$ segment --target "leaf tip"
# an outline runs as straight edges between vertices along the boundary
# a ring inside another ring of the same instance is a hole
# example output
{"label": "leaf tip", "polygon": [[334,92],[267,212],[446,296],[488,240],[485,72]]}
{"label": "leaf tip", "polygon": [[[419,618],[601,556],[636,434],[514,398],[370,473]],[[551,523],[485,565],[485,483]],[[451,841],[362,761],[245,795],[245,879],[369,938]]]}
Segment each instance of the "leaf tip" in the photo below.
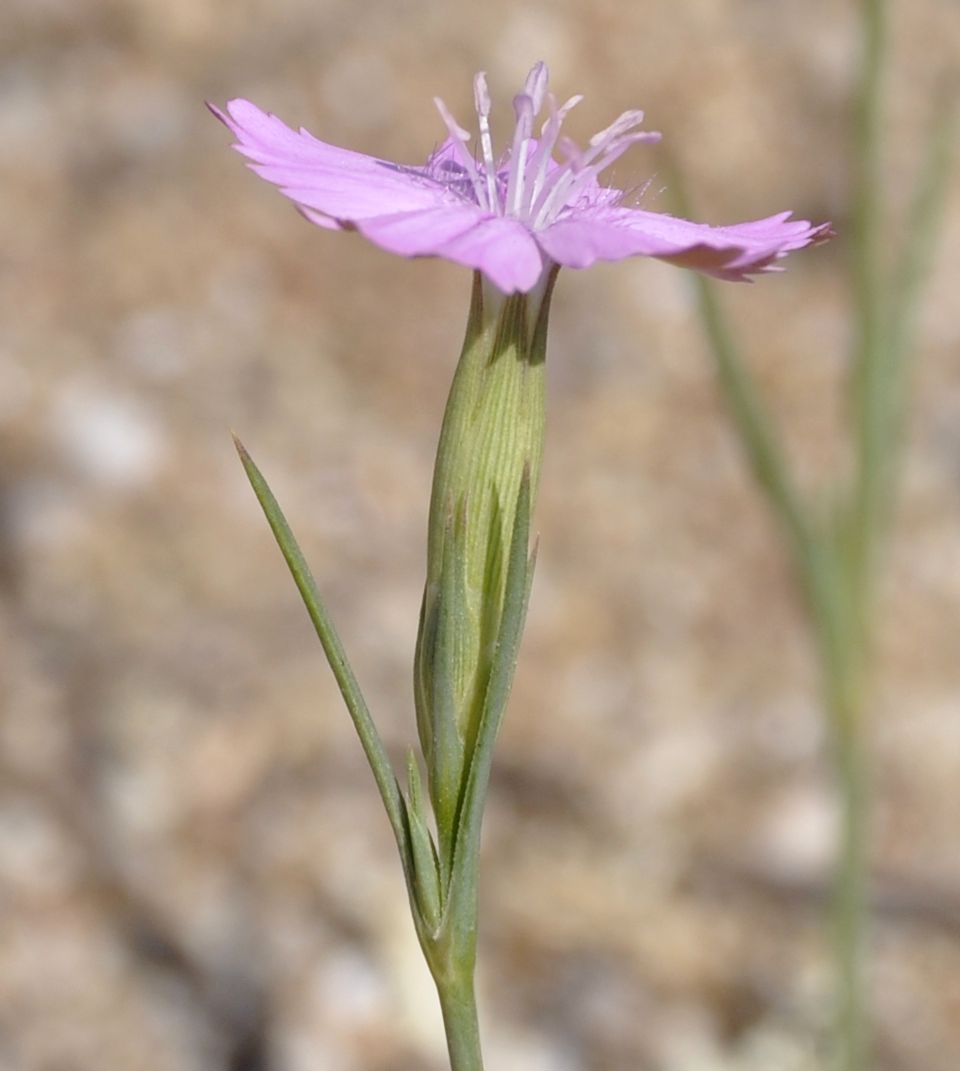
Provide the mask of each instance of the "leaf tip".
{"label": "leaf tip", "polygon": [[230,433],[235,447],[242,460],[249,460],[249,455],[247,451],[236,432],[231,429]]}

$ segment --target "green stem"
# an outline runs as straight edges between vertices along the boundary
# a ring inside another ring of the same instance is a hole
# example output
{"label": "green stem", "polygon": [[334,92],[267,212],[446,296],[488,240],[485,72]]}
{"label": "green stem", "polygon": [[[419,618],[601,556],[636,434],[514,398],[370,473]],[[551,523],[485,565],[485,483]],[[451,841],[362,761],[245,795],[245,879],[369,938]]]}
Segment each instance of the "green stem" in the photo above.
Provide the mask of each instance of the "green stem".
{"label": "green stem", "polygon": [[834,773],[840,805],[840,832],[833,888],[832,943],[835,985],[832,1054],[835,1071],[860,1071],[867,1066],[869,1043],[868,1012],[865,987],[868,937],[868,885],[869,765],[865,734],[866,703],[869,690],[869,611],[860,601],[862,590],[847,550],[839,540],[817,539],[809,579],[810,607],[823,675],[824,699],[831,733]]}
{"label": "green stem", "polygon": [[888,294],[884,281],[881,218],[882,169],[881,150],[881,112],[888,33],[888,0],[862,0],[864,48],[860,90],[856,114],[856,181],[853,222],[853,274],[858,322],[854,393],[857,434],[857,474],[854,495],[853,563],[859,587],[869,586],[879,530],[885,517],[887,477],[890,466],[891,415],[895,407],[896,378],[890,367],[884,317]]}
{"label": "green stem", "polygon": [[[838,1071],[857,1071],[867,1065],[868,1034],[865,983],[868,928],[868,876],[867,829],[869,810],[868,765],[859,723],[863,713],[862,709],[834,710],[836,759],[842,806],[840,848],[834,896],[834,949],[837,989],[835,1062]],[[859,709],[863,704],[859,697],[855,701]]]}
{"label": "green stem", "polygon": [[949,189],[955,150],[958,104],[954,97],[949,96],[939,107],[927,147],[926,157],[917,185],[908,219],[908,237],[897,260],[898,267],[893,278],[888,324],[887,358],[892,381],[891,396],[896,404],[892,407],[889,449],[892,459],[888,474],[888,497],[892,498],[896,488],[897,466],[901,455],[905,403],[908,390],[907,360],[915,332],[918,309],[934,257]]}
{"label": "green stem", "polygon": [[[797,484],[785,453],[781,432],[773,419],[721,306],[712,282],[697,273],[693,278],[699,315],[713,359],[719,385],[753,476],[781,525],[805,585],[814,566],[815,519]],[[670,180],[678,213],[683,216],[692,216],[682,172],[668,160]]]}
{"label": "green stem", "polygon": [[846,652],[834,652],[826,683],[827,700],[833,733],[834,762],[841,806],[840,841],[833,895],[833,949],[836,985],[836,1006],[834,1026],[834,1065],[838,1071],[859,1071],[868,1065],[869,1035],[865,984],[869,920],[867,911],[869,880],[868,869],[869,765],[864,734],[866,695],[862,654],[859,645],[846,635]]}
{"label": "green stem", "polygon": [[889,512],[898,407],[902,404],[896,361],[885,319],[889,294],[882,261],[882,105],[888,41],[889,0],[861,0],[864,48],[856,116],[856,178],[852,266],[858,322],[853,401],[855,415],[857,472],[834,552],[833,583],[838,590],[830,602],[841,612],[819,617],[842,816],[840,850],[834,890],[834,947],[837,993],[834,1060],[837,1071],[862,1071],[868,1064],[869,1034],[866,994],[868,777],[864,723],[876,555]]}
{"label": "green stem", "polygon": [[467,971],[447,982],[436,981],[443,1016],[451,1067],[451,1071],[483,1071],[478,1022],[472,971]]}
{"label": "green stem", "polygon": [[782,525],[802,575],[808,571],[814,533],[806,506],[784,454],[780,433],[757,389],[755,379],[745,362],[721,309],[712,285],[706,278],[698,275],[695,279],[700,316],[709,340],[721,388],[754,477]]}

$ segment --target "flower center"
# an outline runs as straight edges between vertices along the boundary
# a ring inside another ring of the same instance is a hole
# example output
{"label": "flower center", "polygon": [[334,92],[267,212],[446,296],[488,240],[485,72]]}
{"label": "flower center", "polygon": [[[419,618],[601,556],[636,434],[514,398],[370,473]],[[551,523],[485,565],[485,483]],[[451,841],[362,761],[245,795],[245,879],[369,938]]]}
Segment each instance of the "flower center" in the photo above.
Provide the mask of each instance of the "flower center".
{"label": "flower center", "polygon": [[[644,112],[635,110],[624,112],[615,122],[592,137],[584,150],[560,132],[566,116],[583,98],[578,94],[559,106],[553,94],[547,91],[549,75],[546,65],[540,61],[528,74],[522,91],[513,98],[515,125],[512,146],[500,160],[494,159],[490,122],[491,101],[484,72],[475,75],[474,98],[479,130],[479,152],[468,149],[472,134],[460,126],[440,98],[434,101],[450,135],[447,146],[454,159],[445,161],[441,175],[434,170],[434,177],[492,214],[517,218],[533,229],[543,229],[555,221],[568,206],[575,204],[597,185],[597,177],[636,142],[659,140],[659,133],[638,131]],[[545,102],[549,113],[536,138],[532,130]],[[564,156],[561,162],[553,158],[556,149]]]}

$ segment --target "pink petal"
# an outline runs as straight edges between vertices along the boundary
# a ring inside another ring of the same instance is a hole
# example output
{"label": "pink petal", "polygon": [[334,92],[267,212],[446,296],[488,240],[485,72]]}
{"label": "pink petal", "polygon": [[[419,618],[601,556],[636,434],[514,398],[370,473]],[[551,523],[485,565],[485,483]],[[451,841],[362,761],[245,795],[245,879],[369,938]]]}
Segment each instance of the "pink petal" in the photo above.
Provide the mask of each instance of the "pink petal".
{"label": "pink petal", "polygon": [[435,206],[446,198],[444,189],[424,176],[421,169],[395,164],[324,143],[303,130],[295,132],[276,117],[262,111],[250,102],[240,99],[229,101],[226,113],[215,107],[210,108],[237,137],[236,149],[251,160],[253,170],[280,188],[281,192],[312,213],[307,217],[321,225],[330,226],[340,221],[351,222],[369,216]]}
{"label": "pink petal", "polygon": [[438,251],[439,255],[455,262],[482,271],[503,293],[528,292],[539,282],[544,268],[544,261],[538,245],[526,227],[515,219],[491,216],[481,221],[477,226],[449,241]]}
{"label": "pink petal", "polygon": [[530,290],[535,286],[543,270],[543,259],[535,241],[525,226],[515,219],[489,215],[476,206],[464,203],[429,209],[357,220],[357,229],[373,242],[392,252],[407,256],[438,256],[483,272],[504,293]]}
{"label": "pink petal", "polygon": [[713,227],[684,220],[665,214],[611,207],[576,217],[564,217],[538,235],[540,245],[551,259],[568,267],[583,268],[598,260],[617,260],[636,255],[651,256],[728,280],[742,281],[752,274],[773,270],[774,262],[788,253],[828,237],[829,226],[814,227],[807,221],[789,219],[790,212],[728,227]]}

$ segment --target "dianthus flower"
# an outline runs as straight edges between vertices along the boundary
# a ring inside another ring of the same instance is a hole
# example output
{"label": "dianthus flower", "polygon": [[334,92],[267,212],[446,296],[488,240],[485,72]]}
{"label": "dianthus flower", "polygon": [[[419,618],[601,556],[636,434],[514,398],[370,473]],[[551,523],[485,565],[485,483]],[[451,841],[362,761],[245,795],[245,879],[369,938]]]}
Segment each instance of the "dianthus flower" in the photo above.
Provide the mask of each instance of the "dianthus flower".
{"label": "dianthus flower", "polygon": [[[510,693],[534,567],[528,544],[544,441],[546,348],[549,313],[557,270],[636,255],[653,256],[732,281],[773,270],[784,254],[829,236],[829,228],[790,219],[790,212],[730,227],[709,227],[631,206],[625,191],[600,185],[599,176],[632,145],[660,137],[641,130],[642,112],[628,111],[581,148],[562,135],[563,122],[580,97],[559,104],[547,90],[548,71],[542,62],[534,67],[513,103],[516,121],[510,148],[495,158],[490,126],[490,99],[483,73],[473,83],[480,138],[475,148],[441,100],[436,103],[449,135],[423,166],[401,165],[329,145],[240,99],[214,111],[236,135],[237,147],[258,174],[275,184],[319,227],[355,230],[389,251],[406,256],[439,256],[475,269],[465,337],[441,428],[430,506],[425,583],[414,662],[414,707],[427,790],[422,792],[419,762],[411,752],[403,791],[296,543],[265,481],[244,450],[243,462],[309,610],[369,760],[400,850],[417,934],[437,986],[447,1032],[452,1071],[483,1071],[472,983],[477,939],[477,887],[481,824],[494,747]],[[545,106],[547,116],[535,134],[535,123]]]}
{"label": "dianthus flower", "polygon": [[[830,236],[829,226],[791,219],[790,211],[731,226],[708,226],[628,205],[626,191],[600,185],[598,177],[634,143],[659,141],[659,133],[639,130],[644,112],[628,110],[581,148],[561,133],[564,120],[582,98],[576,95],[560,105],[548,88],[548,67],[538,62],[513,100],[516,123],[510,148],[495,158],[489,120],[491,105],[485,74],[475,75],[474,94],[480,145],[469,149],[471,137],[438,97],[435,102],[449,135],[422,166],[394,163],[324,143],[302,128],[297,132],[245,99],[231,100],[224,111],[210,107],[237,137],[236,149],[252,161],[251,168],[293,200],[309,220],[323,228],[356,230],[383,249],[405,256],[438,256],[480,271],[505,294],[532,291],[554,265],[582,269],[596,261],[648,255],[734,282],[776,269],[776,262],[788,253]],[[546,105],[547,118],[536,135],[534,124]]]}

